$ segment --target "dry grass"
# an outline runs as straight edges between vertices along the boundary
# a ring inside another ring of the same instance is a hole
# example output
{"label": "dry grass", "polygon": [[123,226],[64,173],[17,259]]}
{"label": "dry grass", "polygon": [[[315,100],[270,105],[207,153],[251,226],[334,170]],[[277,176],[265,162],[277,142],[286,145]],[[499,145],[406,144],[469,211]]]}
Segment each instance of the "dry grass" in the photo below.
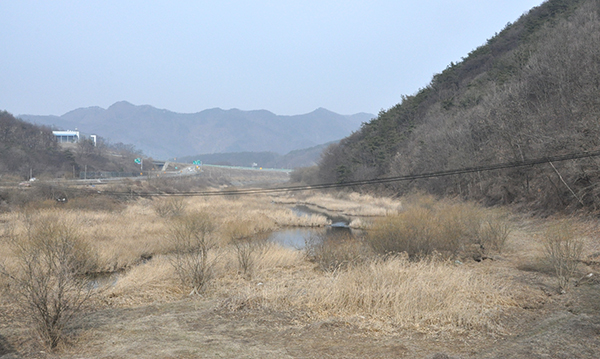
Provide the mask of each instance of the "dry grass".
{"label": "dry grass", "polygon": [[[322,226],[327,222],[323,216],[299,217],[267,196],[240,196],[235,200],[218,197],[185,199],[182,204],[186,211],[210,213],[218,243],[210,255],[215,261],[212,280],[203,291],[204,297],[221,299],[222,307],[234,310],[259,308],[294,313],[294,317],[309,321],[334,319],[353,323],[363,328],[389,331],[404,330],[432,334],[506,333],[507,328],[503,318],[529,295],[504,272],[490,266],[460,265],[427,255],[444,248],[453,253],[467,243],[480,243],[483,230],[495,218],[502,219],[504,215],[469,204],[436,200],[428,196],[407,198],[401,208],[400,202],[342,193],[338,198],[332,195],[287,198],[278,197],[276,201],[293,204],[310,200],[346,213],[382,213],[388,216],[375,220],[375,228],[388,220],[402,218],[402,230],[413,228],[414,241],[430,238],[428,243],[442,243],[441,247],[421,251],[425,259],[411,260],[401,255],[390,256],[385,259],[366,255],[358,241],[329,242],[320,248],[323,264],[308,261],[304,252],[269,243],[250,253],[252,262],[250,276],[240,264],[239,249],[230,243],[232,239],[250,237],[286,226]],[[99,272],[114,272],[96,303],[100,305],[131,307],[150,303],[175,301],[188,296],[189,290],[182,287],[171,264],[174,247],[165,240],[169,234],[170,221],[155,210],[157,201],[140,199],[117,213],[86,210],[74,211],[62,210],[60,215],[77,222],[83,230],[83,238],[99,252]],[[514,233],[503,237],[504,255],[514,258],[518,256],[539,257],[543,251],[542,236],[531,236],[532,228],[518,228]],[[23,219],[16,213],[5,213],[0,216],[0,224],[14,223],[17,231],[22,230]],[[586,251],[598,248],[597,241],[590,229],[589,240],[585,242]],[[387,209],[383,212],[368,209],[368,201]],[[0,261],[10,261],[10,254],[0,249]],[[493,262],[495,266],[515,266],[507,262]],[[319,264],[324,271],[315,269]]]}
{"label": "dry grass", "polygon": [[147,262],[134,267],[124,273],[116,274],[108,281],[108,287],[104,289],[100,305],[105,304],[122,307],[139,305],[148,303],[159,302],[166,302],[179,299],[184,295],[177,278],[177,275],[167,256],[160,255]]}
{"label": "dry grass", "polygon": [[290,226],[317,227],[329,224],[324,216],[317,215],[307,216],[299,216],[295,214],[289,209],[274,204],[270,196],[256,196],[242,196],[237,200],[233,201],[223,197],[198,198],[191,201],[189,206],[190,210],[208,210],[220,218],[222,223],[244,222],[252,223],[258,233],[277,229],[281,227]]}
{"label": "dry grass", "polygon": [[363,267],[355,267],[337,277],[328,278],[332,281],[331,286],[324,286],[314,294],[315,300],[313,310],[323,311],[325,316],[330,314],[346,316],[364,315],[395,326],[426,332],[450,331],[463,332],[478,330],[502,334],[503,330],[500,321],[500,315],[505,309],[516,305],[508,285],[503,279],[495,278],[490,272],[486,275],[446,262],[427,260],[412,262],[405,258],[399,257],[386,260],[377,260]]}
{"label": "dry grass", "polygon": [[413,262],[403,257],[396,257],[385,260],[378,260],[351,267],[347,270],[328,275],[318,275],[313,272],[305,272],[300,276],[292,272],[283,273],[279,279],[271,278],[260,285],[244,286],[234,293],[228,292],[224,305],[232,309],[259,307],[281,310],[297,309],[304,312],[314,319],[324,319],[335,317],[355,322],[367,328],[393,330],[399,329],[412,330],[425,333],[473,333],[482,331],[486,333],[505,333],[501,315],[517,305],[514,288],[504,279],[491,273],[483,273],[447,262],[434,260]]}
{"label": "dry grass", "polygon": [[349,193],[341,192],[336,194],[316,193],[307,192],[302,194],[297,194],[293,197],[285,196],[278,197],[278,201],[289,204],[306,204],[328,209],[328,210],[341,213],[348,216],[362,216],[366,217],[383,216],[395,214],[403,208],[401,201],[386,197],[377,197],[366,194],[361,194],[353,192]]}
{"label": "dry grass", "polygon": [[[103,297],[99,304],[103,303],[112,306],[124,307],[159,302],[166,302],[183,298],[188,295],[189,291],[182,288],[172,265],[170,255],[159,255],[122,273],[115,274],[107,282],[107,286],[103,292]],[[228,246],[210,254],[212,260],[216,260],[213,270],[214,280],[208,284],[203,296],[234,297],[239,296],[239,291],[244,291],[248,287],[252,287],[258,283],[277,277],[281,272],[292,269],[297,270],[307,267],[302,253],[270,243],[262,248],[262,255],[258,257],[254,264],[253,279],[250,283],[244,276],[240,275],[235,247]]]}
{"label": "dry grass", "polygon": [[469,203],[450,201],[434,201],[429,195],[418,199],[412,198],[406,206],[404,210],[397,214],[376,219],[371,227],[368,242],[377,253],[383,254],[404,252],[413,257],[422,257],[430,255],[435,252],[442,253],[446,256],[480,256],[491,251],[501,251],[511,231],[510,225],[503,213],[484,209],[477,205]]}
{"label": "dry grass", "polygon": [[[98,252],[99,272],[112,272],[133,266],[145,259],[157,255],[170,253],[173,249],[166,240],[168,233],[168,218],[163,217],[162,211],[156,211],[157,207],[169,202],[163,199],[153,200],[141,199],[131,203],[124,209],[118,212],[59,209],[62,217],[75,222],[84,229],[84,237]],[[177,208],[185,208],[188,212],[201,211],[210,212],[216,223],[216,233],[224,243],[228,240],[230,230],[235,223],[245,223],[248,233],[256,233],[267,232],[287,226],[323,226],[328,223],[325,217],[316,215],[305,217],[296,215],[289,209],[273,204],[271,198],[266,196],[252,196],[233,201],[221,197],[199,198],[190,198],[177,203]],[[18,212],[0,214],[0,221],[15,224],[18,231],[24,222]],[[8,254],[0,253],[0,260]],[[51,208],[40,211],[51,211],[56,209]]]}
{"label": "dry grass", "polygon": [[[166,230],[164,221],[160,220],[143,201],[129,206],[124,211],[119,213],[88,211],[77,211],[64,209],[60,210],[41,210],[40,214],[56,212],[65,220],[73,222],[82,231],[82,239],[95,249],[98,254],[98,272],[108,272],[118,270],[131,266],[139,262],[142,258],[166,251],[163,241]],[[23,217],[18,213],[6,213],[1,216],[0,220],[12,224],[17,232],[24,230]],[[7,253],[3,252],[0,255],[0,260]]]}

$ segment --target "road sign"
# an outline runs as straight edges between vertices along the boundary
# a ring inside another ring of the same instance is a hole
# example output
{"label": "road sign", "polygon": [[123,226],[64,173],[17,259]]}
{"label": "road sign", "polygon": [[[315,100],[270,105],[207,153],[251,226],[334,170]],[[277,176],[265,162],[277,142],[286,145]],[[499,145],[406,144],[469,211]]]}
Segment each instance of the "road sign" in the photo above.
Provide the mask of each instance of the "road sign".
{"label": "road sign", "polygon": [[133,161],[137,164],[140,164],[141,162],[141,158],[137,158]]}
{"label": "road sign", "polygon": [[192,162],[194,163],[192,164],[197,165],[202,165],[202,161],[198,160],[196,160]]}

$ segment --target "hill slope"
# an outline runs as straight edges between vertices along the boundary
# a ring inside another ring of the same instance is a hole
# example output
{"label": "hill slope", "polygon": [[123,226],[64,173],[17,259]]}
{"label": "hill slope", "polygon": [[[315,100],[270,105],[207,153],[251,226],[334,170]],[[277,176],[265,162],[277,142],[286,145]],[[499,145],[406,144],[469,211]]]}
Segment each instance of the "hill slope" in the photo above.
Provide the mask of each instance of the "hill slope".
{"label": "hill slope", "polygon": [[15,176],[19,179],[23,179],[28,178],[30,174],[36,176],[43,172],[56,172],[69,168],[75,164],[73,158],[68,156],[62,151],[49,128],[32,125],[16,118],[7,112],[0,110],[0,177],[7,174]]}
{"label": "hill slope", "polygon": [[[326,182],[358,180],[390,175],[404,175],[531,159],[598,149],[600,135],[600,2],[596,0],[551,0],[535,8],[472,52],[458,64],[452,63],[441,73],[434,76],[431,83],[414,95],[403,97],[401,103],[379,114],[377,118],[363,125],[359,131],[327,149],[319,167],[320,180]],[[555,164],[556,171],[549,165],[526,169],[496,171],[396,184],[391,187],[398,192],[416,187],[438,194],[447,194],[486,200],[490,203],[526,202],[541,208],[559,208],[584,204],[593,208],[600,203],[598,160],[589,159]]]}
{"label": "hill slope", "polygon": [[202,153],[241,152],[248,151],[252,152],[269,151],[283,154],[293,150],[305,148],[340,139],[358,129],[361,123],[372,119],[373,115],[362,113],[349,116],[343,116],[321,108],[307,114],[294,116],[279,116],[265,110],[251,111],[211,109],[191,114],[182,114],[147,106],[136,106],[124,101],[115,103],[107,109],[96,107],[77,109],[61,116],[45,116],[21,115],[20,117],[30,122],[68,129],[76,128],[87,133],[93,133],[109,139],[114,142],[130,143],[150,156],[161,158],[177,157]]}
{"label": "hill slope", "polygon": [[133,162],[140,154],[131,145],[117,144],[112,145],[100,140],[96,146],[89,140],[81,141],[77,144],[59,145],[49,127],[36,125],[23,121],[4,111],[0,111],[0,176],[2,180],[13,181],[26,179],[31,176],[38,177],[79,177],[79,172],[92,171],[138,172],[139,166]]}

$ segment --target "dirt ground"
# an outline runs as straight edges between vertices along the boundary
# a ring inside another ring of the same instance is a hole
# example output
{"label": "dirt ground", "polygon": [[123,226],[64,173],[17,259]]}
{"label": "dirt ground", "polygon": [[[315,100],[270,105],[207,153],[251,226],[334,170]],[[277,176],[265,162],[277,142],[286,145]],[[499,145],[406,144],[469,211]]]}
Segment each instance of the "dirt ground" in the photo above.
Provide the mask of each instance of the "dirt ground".
{"label": "dirt ground", "polygon": [[[598,358],[600,351],[600,280],[590,280],[561,295],[553,292],[553,280],[547,275],[539,272],[519,271],[514,279],[540,288],[546,295],[528,306],[523,314],[505,318],[511,322],[511,334],[504,336],[492,336],[474,333],[465,337],[454,335],[443,337],[432,337],[408,332],[386,333],[362,329],[350,323],[333,319],[325,321],[312,321],[301,313],[272,311],[261,309],[247,309],[229,310],[220,299],[184,298],[175,302],[145,305],[131,308],[105,308],[87,314],[71,331],[72,337],[64,348],[53,354],[46,353],[25,335],[28,329],[16,323],[4,323],[0,329],[0,359],[30,358],[290,358],[542,358]],[[501,261],[489,262],[480,265],[505,266]]]}

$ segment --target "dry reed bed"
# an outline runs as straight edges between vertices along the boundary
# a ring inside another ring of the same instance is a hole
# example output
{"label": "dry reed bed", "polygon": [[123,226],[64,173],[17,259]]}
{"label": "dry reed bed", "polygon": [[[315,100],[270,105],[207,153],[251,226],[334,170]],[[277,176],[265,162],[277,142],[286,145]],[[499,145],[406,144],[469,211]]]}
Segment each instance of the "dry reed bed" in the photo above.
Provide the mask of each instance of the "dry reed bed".
{"label": "dry reed bed", "polygon": [[[210,260],[216,264],[213,270],[213,279],[209,284],[204,295],[226,298],[230,296],[238,298],[239,294],[259,283],[265,282],[270,279],[277,279],[280,274],[291,270],[297,273],[311,272],[311,267],[305,260],[302,252],[285,248],[275,244],[270,244],[262,248],[260,253],[256,254],[257,259],[254,266],[252,280],[250,281],[241,276],[238,265],[234,246],[227,246],[210,253]],[[167,255],[159,255],[144,263],[134,267],[126,272],[115,277],[115,284],[106,287],[102,294],[101,302],[116,306],[127,306],[170,301],[174,299],[179,299],[187,295],[189,291],[182,289],[174,269],[171,263],[172,258]]]}
{"label": "dry reed bed", "polygon": [[413,262],[401,257],[384,260],[376,260],[333,274],[318,275],[313,271],[284,271],[278,272],[276,278],[262,278],[257,282],[222,287],[223,305],[232,310],[243,308],[264,308],[288,311],[292,309],[305,313],[312,320],[324,320],[335,318],[354,323],[364,328],[389,331],[410,330],[428,334],[455,333],[477,333],[502,334],[508,332],[502,320],[507,311],[518,308],[517,298],[525,295],[522,289],[510,283],[504,278],[491,272],[483,272],[448,262],[436,260]]}
{"label": "dry reed bed", "polygon": [[[153,200],[141,199],[128,205],[123,211],[114,212],[83,210],[43,209],[32,213],[32,215],[56,212],[65,220],[74,223],[80,230],[81,236],[95,248],[98,254],[98,270],[102,272],[117,271],[135,265],[145,258],[172,252],[167,239],[170,219],[162,217],[156,213],[155,207],[158,202],[169,199],[158,199]],[[235,222],[245,224],[247,234],[272,231],[287,226],[303,226],[308,227],[323,226],[328,223],[326,218],[318,215],[308,216],[297,216],[290,209],[278,207],[267,196],[251,196],[233,200],[221,197],[197,198],[182,199],[187,212],[202,211],[209,213],[217,225],[217,235],[224,244],[229,241],[229,230]],[[25,216],[21,213],[14,212],[0,214],[0,220],[7,229],[9,225],[18,233],[24,230]],[[0,261],[10,255],[5,251],[0,251]]]}
{"label": "dry reed bed", "polygon": [[337,194],[317,193],[308,192],[306,193],[296,194],[293,196],[284,195],[277,197],[277,201],[287,204],[295,204],[297,205],[306,204],[324,208],[331,211],[338,212],[348,216],[369,217],[380,216],[384,216],[398,213],[402,208],[402,202],[398,200],[386,197],[377,197],[366,194],[353,193],[346,193],[342,192]]}
{"label": "dry reed bed", "polygon": [[321,215],[301,216],[296,215],[290,208],[283,208],[273,203],[272,198],[267,196],[253,195],[255,196],[240,196],[240,198],[231,199],[227,197],[213,197],[192,199],[188,201],[188,209],[192,211],[207,211],[215,215],[215,218],[223,222],[232,222],[236,221],[245,222],[252,222],[259,228],[264,231],[275,230],[281,227],[291,226],[314,227],[324,226],[328,224],[327,218]]}
{"label": "dry reed bed", "polygon": [[[209,213],[216,223],[221,241],[220,247],[210,254],[215,260],[214,277],[204,295],[222,298],[223,307],[235,310],[242,308],[263,308],[298,312],[300,317],[324,320],[334,318],[356,323],[365,328],[389,330],[407,329],[428,333],[472,333],[478,331],[493,333],[505,333],[501,316],[517,306],[518,298],[526,298],[531,295],[507,280],[507,276],[498,272],[436,259],[413,261],[401,256],[370,260],[333,273],[314,271],[314,264],[308,262],[302,252],[273,245],[264,246],[256,254],[251,279],[240,274],[234,246],[228,245],[231,224],[240,223],[250,227],[247,231],[253,233],[270,230],[302,220],[301,225],[313,225],[322,218],[286,217],[290,212],[280,209],[266,195],[234,199],[222,198],[193,198],[185,200],[186,212],[204,211]],[[127,271],[120,274],[115,284],[103,290],[98,300],[109,305],[130,306],[157,301],[173,301],[189,294],[179,284],[170,261],[171,250],[164,239],[168,233],[169,219],[159,216],[155,210],[156,201],[141,200],[131,204],[120,213],[81,211],[62,211],[60,216],[66,216],[79,223],[88,241],[98,249],[102,270],[112,270],[129,267]],[[5,223],[16,223],[17,231],[22,220],[18,214],[8,213],[1,216],[0,220]],[[148,262],[140,262],[141,256],[153,257]],[[7,259],[7,253],[1,250],[0,261]],[[427,198],[418,205],[428,206]]]}
{"label": "dry reed bed", "polygon": [[[509,331],[502,319],[509,311],[518,309],[520,300],[531,295],[492,270],[480,270],[445,261],[435,260],[414,262],[402,257],[371,261],[340,272],[327,274],[314,270],[312,265],[305,260],[301,252],[273,245],[258,259],[252,280],[244,279],[238,272],[234,251],[230,247],[215,255],[220,256],[214,278],[204,295],[221,299],[221,307],[235,311],[243,309],[266,309],[297,313],[298,317],[310,321],[336,319],[353,323],[365,329],[391,331],[407,330],[430,334],[504,334]],[[102,301],[118,307],[170,301],[188,295],[177,285],[174,272],[167,258],[160,256],[129,271],[104,293]]]}

